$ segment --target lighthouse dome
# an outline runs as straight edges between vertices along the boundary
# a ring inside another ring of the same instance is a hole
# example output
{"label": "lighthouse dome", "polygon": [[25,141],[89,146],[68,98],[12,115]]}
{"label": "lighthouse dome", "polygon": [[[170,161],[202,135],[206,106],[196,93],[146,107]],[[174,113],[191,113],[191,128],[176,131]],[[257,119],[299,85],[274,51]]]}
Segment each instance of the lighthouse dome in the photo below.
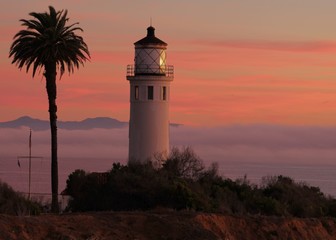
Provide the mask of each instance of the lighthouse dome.
{"label": "lighthouse dome", "polygon": [[155,28],[151,26],[147,28],[147,36],[138,41],[133,44],[137,46],[142,45],[142,46],[149,45],[160,45],[167,46],[167,43],[166,43],[155,36]]}

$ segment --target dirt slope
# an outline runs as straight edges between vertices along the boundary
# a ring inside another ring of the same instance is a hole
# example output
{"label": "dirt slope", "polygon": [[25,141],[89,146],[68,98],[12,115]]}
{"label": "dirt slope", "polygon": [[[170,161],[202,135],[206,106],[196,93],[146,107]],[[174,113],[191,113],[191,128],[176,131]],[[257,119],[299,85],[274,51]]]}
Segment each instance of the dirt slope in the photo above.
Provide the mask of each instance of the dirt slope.
{"label": "dirt slope", "polygon": [[233,240],[269,240],[276,239],[293,240],[297,239],[304,240],[336,240],[336,219],[327,218],[321,219],[305,219],[251,216],[245,217],[231,216],[216,214],[204,214],[200,213],[164,211],[162,212],[115,212],[83,213],[59,215],[45,215],[34,217],[16,217],[5,215],[0,215],[0,239],[21,239],[19,240],[32,239],[37,240],[41,239],[45,240],[49,239],[66,240],[82,239],[91,240],[109,239],[118,240],[142,240],[146,239],[165,240],[173,239],[214,240],[218,239]]}

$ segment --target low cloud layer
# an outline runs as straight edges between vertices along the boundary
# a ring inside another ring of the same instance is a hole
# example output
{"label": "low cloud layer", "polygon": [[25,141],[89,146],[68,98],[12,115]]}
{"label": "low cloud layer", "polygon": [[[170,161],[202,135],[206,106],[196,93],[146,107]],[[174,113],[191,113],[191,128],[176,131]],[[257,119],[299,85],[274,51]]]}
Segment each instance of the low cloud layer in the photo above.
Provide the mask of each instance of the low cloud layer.
{"label": "low cloud layer", "polygon": [[[336,128],[330,127],[308,127],[286,126],[259,125],[233,126],[210,128],[197,128],[181,126],[171,128],[171,146],[190,146],[195,150],[197,154],[207,162],[233,162],[237,161],[242,162],[270,162],[320,164],[318,163],[332,164],[336,164],[334,157],[336,154]],[[127,158],[128,150],[128,127],[124,128],[116,129],[72,130],[72,131],[59,129],[59,157],[64,158],[102,158],[125,162]],[[0,129],[0,157],[14,157],[28,154],[28,142],[29,130],[25,128],[20,129]],[[47,157],[50,155],[50,135],[49,131],[38,131],[33,133],[32,141],[33,147],[33,154],[41,155]]]}
{"label": "low cloud layer", "polygon": [[191,145],[203,159],[210,161],[225,162],[227,161],[232,162],[270,162],[320,164],[318,163],[332,164],[336,163],[334,157],[336,153],[336,128],[326,127],[308,127],[286,126],[262,125],[250,125],[248,126],[233,126],[213,128],[189,128],[187,127],[172,129],[171,138],[173,145]]}
{"label": "low cloud layer", "polygon": [[[221,174],[234,179],[246,175],[253,182],[258,183],[262,176],[284,174],[292,177],[298,180],[307,182],[315,186],[320,186],[323,191],[330,194],[336,195],[334,177],[336,149],[336,128],[328,127],[307,127],[260,125],[252,125],[240,126],[233,126],[210,128],[200,128],[180,126],[171,128],[171,146],[191,146],[198,155],[209,165],[213,162],[218,163]],[[60,190],[64,189],[67,176],[76,169],[83,169],[87,171],[105,171],[111,168],[113,162],[126,163],[128,152],[128,127],[117,129],[69,130],[59,130],[59,145]],[[28,127],[20,129],[0,129],[0,178],[21,191],[26,191],[28,175],[27,171],[28,167],[26,159],[21,161],[21,169],[17,165],[17,156],[27,156],[29,151],[28,147],[29,131]],[[32,133],[32,155],[44,157],[42,161],[33,161],[33,181],[40,182],[32,184],[34,192],[48,192],[50,187],[50,131],[37,131]]]}

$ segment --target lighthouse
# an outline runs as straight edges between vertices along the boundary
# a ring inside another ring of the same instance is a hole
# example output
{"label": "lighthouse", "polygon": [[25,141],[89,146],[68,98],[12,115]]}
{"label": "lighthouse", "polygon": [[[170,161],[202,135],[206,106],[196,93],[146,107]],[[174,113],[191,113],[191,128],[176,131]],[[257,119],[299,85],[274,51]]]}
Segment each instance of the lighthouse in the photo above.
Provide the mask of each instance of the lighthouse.
{"label": "lighthouse", "polygon": [[166,54],[167,44],[155,36],[155,28],[151,26],[147,28],[147,36],[134,43],[135,49],[134,65],[127,65],[127,79],[130,84],[130,110],[129,133],[129,151],[128,160],[130,164],[135,163],[145,163],[154,159],[157,154],[163,155],[167,155],[169,150],[169,112],[170,90],[170,84],[173,80],[173,66],[167,64]]}

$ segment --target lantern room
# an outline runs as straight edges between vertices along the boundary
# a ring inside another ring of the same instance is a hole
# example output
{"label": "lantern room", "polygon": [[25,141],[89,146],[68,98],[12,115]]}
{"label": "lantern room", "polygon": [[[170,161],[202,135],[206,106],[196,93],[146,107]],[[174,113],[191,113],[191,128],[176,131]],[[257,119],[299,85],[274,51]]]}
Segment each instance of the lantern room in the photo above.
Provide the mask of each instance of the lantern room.
{"label": "lantern room", "polygon": [[166,43],[155,36],[155,28],[151,26],[147,28],[147,36],[144,38],[134,43],[135,47],[135,67],[134,71],[135,75],[166,75],[166,51],[167,43]]}
{"label": "lantern room", "polygon": [[138,41],[134,43],[135,47],[135,52],[134,65],[127,65],[127,76],[129,77],[147,75],[173,77],[174,73],[173,66],[167,64],[166,55],[167,43],[166,43],[155,36],[155,28],[151,26],[147,28],[147,36]]}

